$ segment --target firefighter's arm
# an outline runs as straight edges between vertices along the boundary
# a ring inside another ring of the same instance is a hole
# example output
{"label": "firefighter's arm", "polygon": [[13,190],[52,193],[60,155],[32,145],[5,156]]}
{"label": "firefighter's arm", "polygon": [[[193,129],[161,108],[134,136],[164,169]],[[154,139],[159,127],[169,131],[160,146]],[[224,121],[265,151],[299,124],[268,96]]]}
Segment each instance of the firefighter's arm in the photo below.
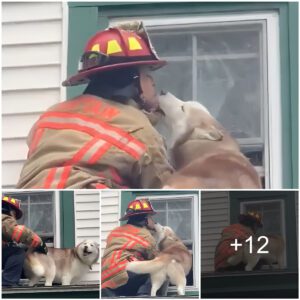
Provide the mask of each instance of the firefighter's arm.
{"label": "firefighter's arm", "polygon": [[146,146],[146,151],[135,167],[138,170],[134,170],[138,176],[137,180],[139,188],[161,188],[169,177],[171,176],[174,170],[169,162],[162,138],[158,134],[152,134],[146,131],[145,131],[141,137],[141,139]]}
{"label": "firefighter's arm", "polygon": [[18,225],[14,218],[12,217],[8,217],[2,225],[3,226],[3,230],[9,239],[17,243],[22,243],[29,247],[34,248],[39,252],[43,253],[47,253],[47,248],[45,244],[38,235],[24,225]]}

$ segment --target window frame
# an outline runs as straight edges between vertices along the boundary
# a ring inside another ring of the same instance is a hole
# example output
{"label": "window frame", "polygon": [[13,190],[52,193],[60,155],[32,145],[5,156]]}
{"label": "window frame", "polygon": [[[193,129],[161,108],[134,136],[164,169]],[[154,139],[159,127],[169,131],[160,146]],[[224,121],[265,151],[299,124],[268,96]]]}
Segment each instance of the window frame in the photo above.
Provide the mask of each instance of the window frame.
{"label": "window frame", "polygon": [[294,190],[288,190],[274,191],[271,190],[267,191],[229,191],[230,211],[230,224],[238,223],[238,215],[240,212],[240,203],[247,201],[252,203],[258,200],[269,201],[281,199],[284,203],[284,207],[285,231],[282,235],[285,237],[286,249],[286,270],[298,270],[298,256],[297,252],[298,246],[298,241],[297,224],[298,216],[296,212],[296,201],[300,202],[298,196],[298,191]]}
{"label": "window frame", "polygon": [[247,204],[260,204],[275,203],[279,203],[280,205],[280,219],[282,227],[282,231],[281,234],[284,240],[285,245],[284,249],[283,260],[283,267],[286,268],[287,266],[287,259],[286,242],[287,244],[286,229],[285,210],[285,204],[284,199],[280,199],[280,198],[272,200],[266,200],[261,197],[261,199],[256,201],[246,201],[248,200],[242,201],[240,203],[240,213],[246,213],[246,208],[245,208]]}
{"label": "window frame", "polygon": [[[151,195],[151,191],[147,197],[150,201],[175,199],[175,198],[179,199],[186,198],[191,198],[192,218],[192,233],[193,247],[192,251],[193,257],[193,272],[194,286],[186,286],[186,292],[195,291],[199,291],[200,287],[200,257],[196,254],[200,252],[200,244],[197,239],[200,237],[200,225],[199,218],[200,220],[199,213],[199,203],[200,199],[199,194],[193,194],[188,192],[185,194],[180,194],[168,195],[164,194],[158,195]],[[173,287],[169,287],[169,292],[175,292],[177,288]],[[145,196],[137,196],[136,199],[141,199],[145,198]]]}
{"label": "window frame", "polygon": [[[264,174],[265,188],[282,188],[282,155],[281,148],[282,142],[281,119],[280,78],[280,64],[279,41],[279,18],[277,12],[253,12],[247,13],[233,14],[235,13],[205,15],[199,16],[174,16],[163,18],[156,16],[143,17],[144,25],[148,28],[149,32],[153,29],[161,29],[165,30],[169,28],[181,26],[194,26],[203,24],[214,23],[217,25],[228,24],[235,22],[255,22],[262,23],[262,30],[265,37],[262,41],[262,62],[261,66],[262,72],[262,102],[260,103],[261,137],[264,146],[263,153],[263,166],[257,168],[258,172]],[[109,19],[109,24],[113,26],[119,22],[132,21],[136,19],[135,17],[118,17]],[[197,97],[197,91],[195,91],[196,81],[199,79],[195,76],[196,72],[197,64],[193,64],[192,70],[193,90],[193,102]],[[196,48],[195,43],[193,40],[193,48]],[[272,98],[272,106],[269,103]],[[275,161],[277,164],[270,164]],[[192,56],[192,60],[197,59]]]}

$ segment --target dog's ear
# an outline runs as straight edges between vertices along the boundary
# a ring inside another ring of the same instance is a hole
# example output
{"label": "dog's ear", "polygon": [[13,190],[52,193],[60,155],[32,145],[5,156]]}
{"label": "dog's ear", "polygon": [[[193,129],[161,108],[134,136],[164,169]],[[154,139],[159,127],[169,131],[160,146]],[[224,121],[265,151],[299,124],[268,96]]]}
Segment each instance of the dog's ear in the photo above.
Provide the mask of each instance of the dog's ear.
{"label": "dog's ear", "polygon": [[224,135],[223,135],[222,131],[221,131],[214,126],[210,126],[212,127],[208,130],[200,128],[195,128],[192,133],[190,137],[192,139],[207,139],[213,141],[218,141],[222,140]]}

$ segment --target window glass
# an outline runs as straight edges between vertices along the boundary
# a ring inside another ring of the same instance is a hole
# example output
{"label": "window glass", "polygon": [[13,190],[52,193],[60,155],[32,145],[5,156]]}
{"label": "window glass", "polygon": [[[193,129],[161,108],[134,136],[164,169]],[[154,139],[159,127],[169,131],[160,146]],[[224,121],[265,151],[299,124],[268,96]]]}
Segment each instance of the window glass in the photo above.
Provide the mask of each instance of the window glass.
{"label": "window glass", "polygon": [[263,223],[263,227],[259,234],[265,233],[268,234],[278,234],[283,235],[283,224],[284,220],[282,218],[282,213],[281,202],[282,201],[279,200],[275,201],[264,201],[257,203],[247,203],[243,204],[243,210],[244,212],[251,211],[255,211],[260,213],[262,217]]}
{"label": "window glass", "polygon": [[[154,216],[155,221],[163,225],[170,226],[182,240],[188,243],[192,241],[192,213],[191,208],[192,204],[191,201],[183,200],[172,200],[172,202],[165,200],[156,200],[151,202],[154,208],[158,213],[158,214]],[[162,206],[162,204],[163,203],[166,205]]]}
{"label": "window glass", "polygon": [[266,58],[263,42],[265,38],[264,21],[235,22],[205,23],[189,25],[178,25],[155,27],[147,26],[151,41],[160,58],[168,60],[168,65],[153,73],[158,89],[168,90],[183,100],[192,100],[202,102],[213,115],[239,142],[243,152],[257,168],[260,174],[264,176],[264,152],[267,136],[263,126],[264,104],[268,101],[264,98],[266,86],[263,80],[265,69],[264,63]]}

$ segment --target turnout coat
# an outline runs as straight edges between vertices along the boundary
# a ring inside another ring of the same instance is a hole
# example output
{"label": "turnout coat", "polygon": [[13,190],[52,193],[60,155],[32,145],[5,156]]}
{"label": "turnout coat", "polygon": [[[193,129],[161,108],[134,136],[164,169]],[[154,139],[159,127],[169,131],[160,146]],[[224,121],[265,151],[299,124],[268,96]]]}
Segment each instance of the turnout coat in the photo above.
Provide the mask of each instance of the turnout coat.
{"label": "turnout coat", "polygon": [[232,256],[236,253],[234,247],[230,246],[230,244],[234,243],[234,240],[237,239],[239,243],[242,243],[252,235],[253,235],[253,233],[251,229],[241,224],[233,224],[227,227],[222,231],[221,238],[216,248],[215,255],[215,270],[217,271],[225,268],[229,266],[228,262],[227,264],[227,259]]}
{"label": "turnout coat", "polygon": [[114,289],[127,283],[128,279],[127,273],[125,269],[128,262],[136,260],[146,260],[153,259],[156,252],[156,242],[150,233],[146,228],[138,227],[128,224],[116,228],[108,235],[106,248],[102,260],[101,283],[101,288],[109,288]]}
{"label": "turnout coat", "polygon": [[140,110],[132,105],[111,101],[91,95],[82,95],[75,98],[55,105],[42,114],[31,130],[28,139],[29,150],[27,159],[21,173],[17,188],[37,188],[42,189],[55,188],[59,189],[68,188],[160,188],[173,171],[168,159],[162,138],[154,128],[145,114]]}
{"label": "turnout coat", "polygon": [[11,216],[4,214],[2,214],[2,245],[4,246],[11,242],[19,243],[23,243],[29,247],[35,248],[39,246],[42,242],[41,238],[35,233],[24,225],[18,225],[15,219]]}

